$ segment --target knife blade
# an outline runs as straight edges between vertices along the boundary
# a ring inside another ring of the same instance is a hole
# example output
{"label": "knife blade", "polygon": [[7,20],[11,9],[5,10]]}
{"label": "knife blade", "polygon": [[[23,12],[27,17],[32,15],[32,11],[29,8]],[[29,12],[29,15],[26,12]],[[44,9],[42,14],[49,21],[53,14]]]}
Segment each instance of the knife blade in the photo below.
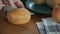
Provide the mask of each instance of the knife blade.
{"label": "knife blade", "polygon": [[5,5],[7,6],[3,6],[4,10],[9,11],[11,11],[16,9],[18,8],[14,8],[10,6]]}

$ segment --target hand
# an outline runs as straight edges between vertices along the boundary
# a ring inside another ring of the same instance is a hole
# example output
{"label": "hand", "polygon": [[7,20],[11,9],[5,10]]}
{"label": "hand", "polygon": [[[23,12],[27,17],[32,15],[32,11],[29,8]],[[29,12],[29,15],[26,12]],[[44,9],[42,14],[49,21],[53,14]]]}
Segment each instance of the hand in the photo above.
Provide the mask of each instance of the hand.
{"label": "hand", "polygon": [[23,3],[19,0],[2,0],[4,4],[15,8],[24,8],[24,7]]}
{"label": "hand", "polygon": [[0,0],[0,11],[2,9],[3,5],[2,1]]}
{"label": "hand", "polygon": [[0,0],[0,12],[4,18],[6,18],[6,14],[7,12],[1,7],[3,4],[16,8],[24,8],[24,7],[23,3],[19,0],[1,0],[3,1]]}

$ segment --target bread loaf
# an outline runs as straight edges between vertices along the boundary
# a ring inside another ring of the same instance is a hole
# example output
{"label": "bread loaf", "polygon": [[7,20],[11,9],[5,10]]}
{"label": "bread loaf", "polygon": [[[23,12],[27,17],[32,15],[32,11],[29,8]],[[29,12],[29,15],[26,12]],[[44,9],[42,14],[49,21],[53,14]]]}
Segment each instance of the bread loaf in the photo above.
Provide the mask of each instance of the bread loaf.
{"label": "bread loaf", "polygon": [[15,10],[14,10],[7,13],[7,18],[10,23],[18,25],[21,24],[25,24],[29,22],[31,17],[31,15],[29,11],[30,10],[28,10],[24,8],[20,8]]}
{"label": "bread loaf", "polygon": [[36,4],[44,4],[46,0],[34,0]]}
{"label": "bread loaf", "polygon": [[60,5],[59,7],[55,7],[53,10],[52,14],[52,18],[58,23],[60,23]]}
{"label": "bread loaf", "polygon": [[53,8],[54,6],[55,8],[55,2],[56,4],[55,0],[47,0],[47,4],[48,6]]}

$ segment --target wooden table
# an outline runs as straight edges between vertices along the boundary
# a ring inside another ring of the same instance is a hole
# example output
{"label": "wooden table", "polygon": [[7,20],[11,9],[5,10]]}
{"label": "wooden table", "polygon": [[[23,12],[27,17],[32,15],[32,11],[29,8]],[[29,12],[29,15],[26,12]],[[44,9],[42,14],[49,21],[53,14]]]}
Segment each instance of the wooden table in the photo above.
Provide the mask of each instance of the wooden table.
{"label": "wooden table", "polygon": [[[0,20],[0,34],[39,34],[38,27],[37,29],[36,22],[41,21],[41,16],[40,15],[36,13],[37,14],[32,15],[31,19],[29,23],[24,25],[14,25],[10,23],[5,19],[3,18],[5,17],[1,17]],[[4,13],[5,12],[1,11],[0,12],[1,13],[4,15]]]}
{"label": "wooden table", "polygon": [[2,17],[1,19],[0,17],[0,34],[39,34],[36,24],[37,21],[40,21],[40,15],[39,17],[36,13],[34,16],[33,14],[29,23],[24,25],[16,25],[10,24],[7,20]]}

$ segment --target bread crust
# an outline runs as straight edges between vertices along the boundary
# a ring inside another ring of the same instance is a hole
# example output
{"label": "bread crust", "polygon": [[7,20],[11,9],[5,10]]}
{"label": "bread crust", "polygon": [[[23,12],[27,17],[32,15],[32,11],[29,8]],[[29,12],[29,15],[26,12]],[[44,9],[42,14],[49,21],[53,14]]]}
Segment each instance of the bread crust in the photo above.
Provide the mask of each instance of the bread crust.
{"label": "bread crust", "polygon": [[31,14],[30,13],[27,9],[23,8],[19,8],[21,9],[17,9],[7,13],[7,17],[9,22],[15,24],[25,24],[29,22],[31,17]]}

